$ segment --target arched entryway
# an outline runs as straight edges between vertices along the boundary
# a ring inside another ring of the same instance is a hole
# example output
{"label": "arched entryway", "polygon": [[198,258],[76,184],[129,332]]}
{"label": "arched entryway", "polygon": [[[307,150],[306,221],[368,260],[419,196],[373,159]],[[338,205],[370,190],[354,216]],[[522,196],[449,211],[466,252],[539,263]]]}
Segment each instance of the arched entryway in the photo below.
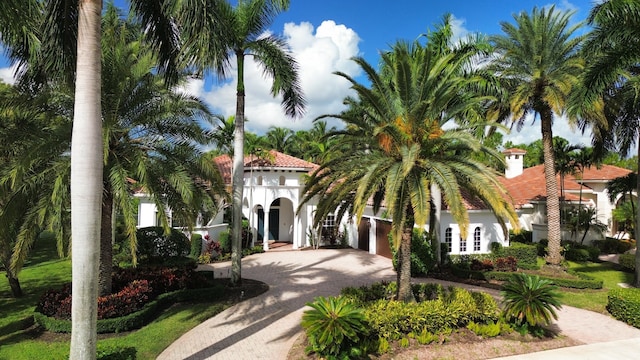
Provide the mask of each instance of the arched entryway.
{"label": "arched entryway", "polygon": [[[272,240],[280,242],[293,242],[294,228],[294,213],[293,204],[291,200],[284,198],[278,198],[271,203],[267,215],[261,205],[257,209],[258,225],[257,227],[258,239],[264,239],[265,239],[265,231],[268,232],[267,240]],[[262,242],[260,240],[256,242]]]}

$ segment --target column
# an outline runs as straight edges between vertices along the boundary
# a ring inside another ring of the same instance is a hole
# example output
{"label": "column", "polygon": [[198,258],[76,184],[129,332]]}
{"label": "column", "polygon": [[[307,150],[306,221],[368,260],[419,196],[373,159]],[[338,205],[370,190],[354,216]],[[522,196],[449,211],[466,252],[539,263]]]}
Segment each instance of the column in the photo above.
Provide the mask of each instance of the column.
{"label": "column", "polygon": [[265,209],[264,214],[264,227],[263,244],[263,248],[266,252],[267,251],[269,250],[269,246],[268,242],[269,238],[269,213],[270,212]]}

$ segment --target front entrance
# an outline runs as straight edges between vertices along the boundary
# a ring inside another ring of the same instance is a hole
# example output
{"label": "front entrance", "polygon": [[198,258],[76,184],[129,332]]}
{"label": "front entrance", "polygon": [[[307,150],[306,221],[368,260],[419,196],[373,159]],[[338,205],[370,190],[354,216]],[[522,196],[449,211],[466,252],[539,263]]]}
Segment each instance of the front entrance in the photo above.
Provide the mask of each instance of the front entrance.
{"label": "front entrance", "polygon": [[[279,240],[279,209],[272,209],[269,213],[269,233],[268,240]],[[257,212],[258,216],[257,238],[258,236],[257,242],[262,242],[262,239],[264,239],[264,216],[265,216],[263,208],[259,207]]]}
{"label": "front entrance", "polygon": [[369,232],[371,224],[370,223],[370,218],[362,217],[358,226],[358,249],[363,250],[368,252],[370,249],[369,243],[370,239]]}

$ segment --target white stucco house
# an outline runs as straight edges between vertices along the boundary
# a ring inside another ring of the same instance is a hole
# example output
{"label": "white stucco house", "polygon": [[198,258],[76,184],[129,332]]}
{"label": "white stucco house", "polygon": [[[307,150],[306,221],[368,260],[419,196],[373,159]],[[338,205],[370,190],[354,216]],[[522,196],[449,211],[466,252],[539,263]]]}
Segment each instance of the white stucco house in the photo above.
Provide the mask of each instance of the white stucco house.
{"label": "white stucco house", "polygon": [[[244,160],[244,186],[243,215],[248,219],[253,236],[254,245],[263,245],[266,251],[273,241],[291,243],[294,249],[311,246],[309,236],[316,203],[308,203],[297,211],[302,199],[305,177],[317,169],[318,165],[272,150],[265,156],[247,155]],[[542,165],[523,169],[524,150],[510,149],[504,151],[508,166],[501,180],[509,193],[520,219],[520,224],[523,229],[532,231],[534,240],[546,238],[546,219],[544,171]],[[439,232],[441,241],[447,244],[451,254],[489,253],[491,242],[498,242],[508,247],[508,238],[492,212],[480,201],[466,196],[465,201],[470,221],[468,239],[461,239],[459,228],[443,203],[439,215]],[[598,217],[606,224],[611,224],[608,235],[616,230],[611,218],[611,211],[615,206],[609,202],[605,183],[614,178],[626,175],[631,171],[613,166],[605,166],[587,169],[581,179],[571,176],[565,177],[565,200],[574,204],[579,201],[580,188],[582,183],[582,203],[597,208]],[[391,223],[379,214],[373,214],[372,209],[367,209],[359,223],[352,218],[336,219],[330,216],[322,226],[326,228],[336,227],[345,233],[350,246],[372,253],[390,257],[391,253],[388,239]],[[143,195],[139,195],[139,226],[153,226],[157,224],[155,204]],[[221,213],[214,218],[197,225],[195,231],[215,239],[221,230],[226,228]],[[223,155],[214,159],[226,183],[230,186],[232,161],[229,156]]]}

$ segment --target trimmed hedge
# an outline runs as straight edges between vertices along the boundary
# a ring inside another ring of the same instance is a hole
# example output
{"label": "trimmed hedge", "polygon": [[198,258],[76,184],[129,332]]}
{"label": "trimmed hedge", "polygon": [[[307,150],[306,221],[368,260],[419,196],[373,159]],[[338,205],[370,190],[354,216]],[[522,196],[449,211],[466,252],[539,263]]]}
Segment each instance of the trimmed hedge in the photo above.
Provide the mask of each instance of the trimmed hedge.
{"label": "trimmed hedge", "polygon": [[608,303],[606,307],[609,312],[613,317],[637,328],[640,328],[640,289],[633,288],[626,289],[622,288],[610,290],[608,294]]}
{"label": "trimmed hedge", "polygon": [[635,254],[620,254],[619,257],[619,264],[623,269],[624,270],[630,272],[634,272],[635,270]]}
{"label": "trimmed hedge", "polygon": [[196,259],[202,254],[203,242],[202,243],[203,238],[201,234],[196,233],[192,233],[194,234],[191,234],[190,247],[190,252],[189,256],[195,259]]}
{"label": "trimmed hedge", "polygon": [[529,245],[516,242],[512,242],[509,247],[502,247],[502,253],[498,257],[507,257],[511,256],[517,259],[518,263],[518,267],[522,269],[534,270],[539,268],[537,261],[538,253],[537,247],[534,245]]}
{"label": "trimmed hedge", "polygon": [[[556,278],[539,276],[552,282],[552,284],[562,287],[580,289],[603,289],[603,282],[583,273],[568,271],[571,274],[580,278],[578,279]],[[512,272],[486,271],[486,272],[470,270],[460,266],[453,265],[451,266],[452,274],[460,278],[467,279],[485,280],[486,281],[490,280],[507,281],[516,273]]]}
{"label": "trimmed hedge", "polygon": [[[148,323],[153,319],[162,311],[175,303],[189,301],[209,301],[219,299],[224,296],[224,286],[217,285],[212,287],[206,288],[178,290],[173,292],[163,294],[153,301],[146,304],[144,308],[136,312],[122,317],[100,320],[97,321],[97,333],[116,333],[138,329]],[[49,317],[38,312],[34,312],[34,318],[35,322],[47,330],[52,332],[63,333],[71,333],[71,321]]]}

